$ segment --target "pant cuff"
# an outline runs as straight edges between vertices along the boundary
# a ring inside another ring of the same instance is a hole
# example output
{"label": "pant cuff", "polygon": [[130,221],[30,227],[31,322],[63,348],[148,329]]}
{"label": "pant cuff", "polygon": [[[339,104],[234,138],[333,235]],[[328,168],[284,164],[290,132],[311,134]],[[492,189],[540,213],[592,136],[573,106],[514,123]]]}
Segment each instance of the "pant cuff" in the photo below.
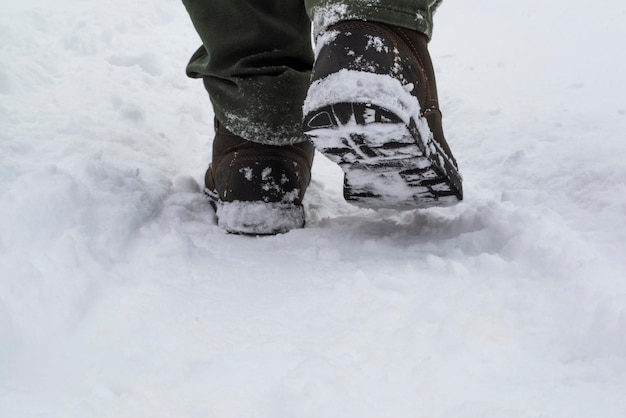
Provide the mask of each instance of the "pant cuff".
{"label": "pant cuff", "polygon": [[309,8],[309,14],[313,23],[313,33],[315,38],[324,32],[330,26],[339,22],[349,20],[363,20],[383,23],[418,31],[426,35],[429,40],[432,36],[433,24],[432,14],[436,6],[431,7],[426,5],[426,7],[377,4],[350,4],[342,2],[338,2],[327,1]]}

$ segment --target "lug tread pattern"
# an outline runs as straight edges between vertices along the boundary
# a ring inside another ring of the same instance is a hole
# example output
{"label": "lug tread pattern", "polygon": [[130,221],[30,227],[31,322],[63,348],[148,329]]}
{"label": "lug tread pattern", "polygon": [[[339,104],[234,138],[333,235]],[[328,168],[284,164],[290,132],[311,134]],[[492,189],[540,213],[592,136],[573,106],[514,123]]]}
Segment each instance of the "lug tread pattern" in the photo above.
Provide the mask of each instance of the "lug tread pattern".
{"label": "lug tread pattern", "polygon": [[413,121],[408,125],[401,121],[397,116],[385,109],[372,104],[338,103],[320,108],[305,116],[304,128],[318,150],[341,167],[344,172],[344,198],[359,207],[403,209],[422,208],[454,205],[462,199],[461,177],[455,167],[431,139],[425,145]]}

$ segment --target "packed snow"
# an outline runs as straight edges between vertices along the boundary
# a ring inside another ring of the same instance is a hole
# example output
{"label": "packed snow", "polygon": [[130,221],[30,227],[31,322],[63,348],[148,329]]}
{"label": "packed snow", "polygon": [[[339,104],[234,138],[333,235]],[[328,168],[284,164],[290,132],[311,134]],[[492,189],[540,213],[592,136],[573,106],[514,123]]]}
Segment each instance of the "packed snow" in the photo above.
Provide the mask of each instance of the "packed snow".
{"label": "packed snow", "polygon": [[319,154],[314,164],[314,180],[305,199],[307,227],[277,236],[253,238],[227,234],[217,226],[214,212],[199,190],[210,155],[213,113],[201,82],[184,77],[185,63],[200,43],[181,2],[160,0],[89,2],[74,0],[25,0],[2,4],[0,19],[0,418],[272,417],[433,417],[614,418],[626,416],[626,173],[626,61],[621,45],[626,36],[624,2],[482,0],[471,2],[444,2],[437,15],[431,50],[436,68],[446,133],[464,177],[465,201],[453,207],[401,212],[362,210],[342,201],[342,171]]}

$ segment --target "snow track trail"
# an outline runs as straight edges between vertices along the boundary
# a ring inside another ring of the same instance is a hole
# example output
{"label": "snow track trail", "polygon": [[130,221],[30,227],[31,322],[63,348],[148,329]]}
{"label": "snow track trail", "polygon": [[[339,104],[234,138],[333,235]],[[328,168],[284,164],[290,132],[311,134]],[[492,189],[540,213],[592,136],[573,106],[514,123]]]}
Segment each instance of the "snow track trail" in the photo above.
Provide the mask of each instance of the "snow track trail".
{"label": "snow track trail", "polygon": [[162,0],[89,4],[77,0],[25,1],[5,6],[0,13],[0,409],[0,418],[331,417],[421,417],[620,418],[626,415],[626,177],[626,83],[626,58],[616,52],[625,34],[626,5],[620,0],[590,3],[486,0],[466,5],[445,2],[438,13],[431,51],[437,72],[446,133],[464,177],[464,201],[454,207],[402,212],[364,210],[342,201],[342,170],[318,154],[305,206],[308,227],[277,236],[257,238],[228,235],[220,229],[199,185],[210,157],[211,108],[201,83],[184,77],[184,65],[199,43],[181,3]]}

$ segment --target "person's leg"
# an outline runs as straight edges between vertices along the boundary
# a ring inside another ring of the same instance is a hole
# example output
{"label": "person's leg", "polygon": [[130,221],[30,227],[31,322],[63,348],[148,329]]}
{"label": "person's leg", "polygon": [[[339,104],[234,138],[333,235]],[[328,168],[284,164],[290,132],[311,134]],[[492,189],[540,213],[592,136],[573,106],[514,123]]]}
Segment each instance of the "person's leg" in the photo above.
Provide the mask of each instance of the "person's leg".
{"label": "person's leg", "polygon": [[202,79],[211,99],[216,117],[212,161],[205,175],[205,191],[216,211],[219,226],[230,232],[248,234],[275,234],[304,226],[303,196],[309,183],[314,149],[302,131],[302,105],[310,80],[310,72],[313,61],[310,36],[310,22],[301,0],[183,0],[203,45],[193,56],[187,67],[188,76]]}
{"label": "person's leg", "polygon": [[322,32],[328,27],[340,21],[355,20],[374,21],[421,32],[430,39],[433,27],[433,14],[443,0],[380,0],[376,1],[360,0],[305,0],[307,11],[314,24],[314,34],[317,35]]}
{"label": "person's leg", "polygon": [[182,0],[204,45],[194,55],[188,65],[187,72],[190,77],[202,78],[213,104],[215,115],[226,128],[249,141],[275,145],[283,145],[305,141],[301,127],[301,107],[308,87],[313,59],[311,47],[310,23],[302,0]]}
{"label": "person's leg", "polygon": [[304,105],[304,129],[314,142],[315,147],[344,170],[344,197],[358,207],[410,209],[454,204],[462,199],[462,180],[455,160],[444,136],[433,67],[427,46],[432,30],[432,14],[440,1],[416,0],[307,0],[307,9],[315,23],[316,55],[311,84]]}

